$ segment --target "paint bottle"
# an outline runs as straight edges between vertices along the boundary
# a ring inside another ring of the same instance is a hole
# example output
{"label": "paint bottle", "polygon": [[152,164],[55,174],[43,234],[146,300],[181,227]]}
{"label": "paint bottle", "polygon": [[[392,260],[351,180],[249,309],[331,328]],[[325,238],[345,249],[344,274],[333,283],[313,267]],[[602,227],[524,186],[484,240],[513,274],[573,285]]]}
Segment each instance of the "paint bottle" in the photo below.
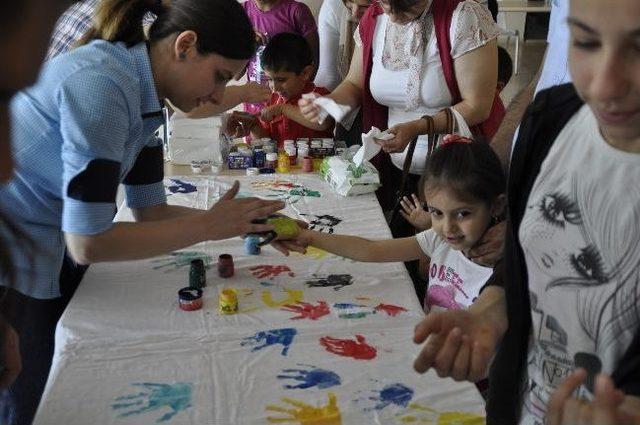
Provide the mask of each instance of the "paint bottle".
{"label": "paint bottle", "polygon": [[231,278],[234,274],[234,266],[233,257],[229,254],[223,254],[219,256],[218,263],[218,272],[220,277],[225,278]]}
{"label": "paint bottle", "polygon": [[289,156],[285,151],[281,151],[278,155],[278,160],[277,171],[280,173],[289,173],[290,171],[290,161]]}
{"label": "paint bottle", "polygon": [[278,155],[274,152],[271,152],[266,154],[265,168],[266,168],[274,170],[276,169],[278,159]]}
{"label": "paint bottle", "polygon": [[206,271],[204,263],[202,259],[195,259],[190,261],[189,284],[190,288],[202,288],[206,286]]}
{"label": "paint bottle", "polygon": [[225,289],[220,292],[219,298],[219,309],[221,314],[234,314],[238,312],[238,305],[237,292],[233,289]]}
{"label": "paint bottle", "polygon": [[265,167],[266,155],[265,151],[262,149],[256,149],[254,152],[254,166],[257,168],[263,168]]}
{"label": "paint bottle", "polygon": [[311,157],[307,156],[305,156],[302,161],[302,171],[305,172],[313,172],[313,168],[314,168],[313,164],[313,160]]}
{"label": "paint bottle", "polygon": [[324,158],[320,157],[315,157],[312,159],[313,165],[313,170],[317,172],[319,172],[321,168]]}
{"label": "paint bottle", "polygon": [[261,248],[259,244],[260,242],[260,238],[256,236],[251,236],[251,235],[246,237],[244,241],[245,249],[247,255],[259,255],[261,252]]}
{"label": "paint bottle", "polygon": [[295,167],[297,163],[297,159],[296,154],[297,154],[295,146],[291,145],[285,148],[285,152],[286,152],[289,158],[289,163],[290,167]]}

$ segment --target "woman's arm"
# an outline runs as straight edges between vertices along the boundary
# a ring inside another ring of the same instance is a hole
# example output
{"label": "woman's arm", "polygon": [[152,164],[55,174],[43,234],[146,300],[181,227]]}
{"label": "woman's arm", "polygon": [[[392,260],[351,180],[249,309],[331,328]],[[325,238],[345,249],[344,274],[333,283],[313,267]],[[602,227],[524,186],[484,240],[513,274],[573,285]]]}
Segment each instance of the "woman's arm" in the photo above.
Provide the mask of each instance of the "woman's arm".
{"label": "woman's arm", "polygon": [[202,214],[206,212],[200,209],[185,207],[176,205],[160,204],[144,208],[132,209],[132,213],[136,222],[164,220]]}
{"label": "woman's arm", "polygon": [[162,254],[208,240],[221,240],[253,232],[262,232],[272,230],[272,226],[253,224],[252,220],[265,217],[283,208],[285,204],[280,201],[267,201],[254,198],[234,199],[240,185],[236,182],[232,188],[209,210],[177,217],[137,223],[117,223],[104,232],[94,235],[88,235],[66,232],[65,238],[69,251],[73,259],[80,264],[89,264],[97,262],[131,260],[146,258]]}
{"label": "woman's arm", "polygon": [[[348,105],[354,109],[360,106],[362,97],[363,81],[362,48],[356,45],[352,58],[348,74],[344,81],[338,85],[334,91],[326,96],[332,99],[339,104]],[[308,121],[317,121],[319,108],[313,104],[311,100],[305,99],[301,99],[298,104],[302,114]]]}
{"label": "woman's arm", "polygon": [[316,121],[311,121],[305,118],[298,107],[288,104],[282,104],[282,114],[288,118],[292,120],[305,127],[318,131],[327,130],[335,126],[335,122],[332,117],[327,117],[321,124]]}
{"label": "woman's arm", "polygon": [[301,245],[305,246],[310,245],[332,253],[338,255],[358,261],[369,262],[392,262],[409,261],[425,257],[415,237],[382,240],[374,241],[354,236],[330,234],[303,229],[297,239]]}

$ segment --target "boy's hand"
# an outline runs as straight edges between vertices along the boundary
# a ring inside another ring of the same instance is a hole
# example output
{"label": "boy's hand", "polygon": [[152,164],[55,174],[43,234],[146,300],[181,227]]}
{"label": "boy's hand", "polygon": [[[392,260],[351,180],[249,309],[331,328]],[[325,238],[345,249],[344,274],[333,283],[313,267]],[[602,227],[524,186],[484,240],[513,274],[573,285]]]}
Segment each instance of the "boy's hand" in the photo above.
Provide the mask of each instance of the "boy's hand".
{"label": "boy's hand", "polygon": [[411,198],[405,196],[400,201],[402,209],[400,212],[403,217],[413,226],[417,229],[423,231],[431,228],[431,215],[423,208],[421,203],[416,195],[412,193]]}
{"label": "boy's hand", "polygon": [[259,124],[257,117],[251,114],[245,112],[235,111],[229,116],[225,130],[225,133],[231,135],[235,137],[243,137],[250,134],[251,130],[260,125]]}
{"label": "boy's hand", "polygon": [[271,121],[278,116],[282,114],[282,110],[284,105],[280,104],[279,105],[275,105],[269,106],[261,110],[261,119],[264,121],[269,122]]}
{"label": "boy's hand", "polygon": [[241,94],[242,98],[242,102],[251,103],[260,103],[265,102],[269,100],[271,96],[271,92],[269,88],[265,86],[258,84],[254,82],[250,82],[241,86],[242,90]]}

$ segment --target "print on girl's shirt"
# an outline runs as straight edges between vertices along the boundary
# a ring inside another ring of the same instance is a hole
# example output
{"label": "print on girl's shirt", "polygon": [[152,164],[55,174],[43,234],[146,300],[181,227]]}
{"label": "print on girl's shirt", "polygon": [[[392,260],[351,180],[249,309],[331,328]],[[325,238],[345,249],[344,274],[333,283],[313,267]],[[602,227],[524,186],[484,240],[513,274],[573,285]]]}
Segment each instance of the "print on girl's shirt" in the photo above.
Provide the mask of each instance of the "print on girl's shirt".
{"label": "print on girl's shirt", "polygon": [[[466,305],[470,304],[472,301],[467,293],[463,290],[464,281],[460,275],[451,267],[432,262],[430,269],[430,281],[435,283],[430,283],[427,290],[426,307],[430,310],[435,306],[450,310],[457,310],[464,309]],[[456,301],[456,294],[458,293],[464,298],[464,303]],[[437,284],[442,282],[444,285]]]}

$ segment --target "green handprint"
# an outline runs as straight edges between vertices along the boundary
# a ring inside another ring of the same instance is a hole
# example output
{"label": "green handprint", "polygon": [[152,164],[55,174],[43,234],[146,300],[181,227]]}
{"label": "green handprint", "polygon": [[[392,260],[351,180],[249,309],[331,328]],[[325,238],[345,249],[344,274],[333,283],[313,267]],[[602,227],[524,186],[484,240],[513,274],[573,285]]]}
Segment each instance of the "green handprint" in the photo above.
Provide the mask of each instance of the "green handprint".
{"label": "green handprint", "polygon": [[197,259],[202,259],[207,269],[211,266],[213,260],[211,256],[203,252],[197,251],[177,251],[169,254],[169,257],[165,257],[153,260],[151,261],[158,264],[152,268],[155,269],[163,269],[166,271],[172,271],[180,268],[189,266],[192,260]]}

